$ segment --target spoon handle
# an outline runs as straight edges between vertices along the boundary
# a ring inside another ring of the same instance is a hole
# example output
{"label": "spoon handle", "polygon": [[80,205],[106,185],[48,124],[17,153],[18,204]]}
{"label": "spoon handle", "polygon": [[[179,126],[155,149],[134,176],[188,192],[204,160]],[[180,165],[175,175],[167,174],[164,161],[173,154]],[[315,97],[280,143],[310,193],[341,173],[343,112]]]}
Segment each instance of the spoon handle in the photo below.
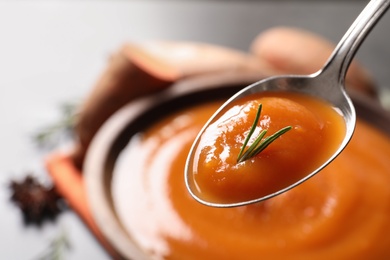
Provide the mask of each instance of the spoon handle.
{"label": "spoon handle", "polygon": [[344,86],[345,77],[350,64],[355,54],[363,41],[377,22],[387,10],[390,5],[390,0],[371,0],[366,6],[350,27],[338,44],[326,64],[322,70],[322,74],[326,77],[333,75],[338,78],[334,79],[342,86]]}

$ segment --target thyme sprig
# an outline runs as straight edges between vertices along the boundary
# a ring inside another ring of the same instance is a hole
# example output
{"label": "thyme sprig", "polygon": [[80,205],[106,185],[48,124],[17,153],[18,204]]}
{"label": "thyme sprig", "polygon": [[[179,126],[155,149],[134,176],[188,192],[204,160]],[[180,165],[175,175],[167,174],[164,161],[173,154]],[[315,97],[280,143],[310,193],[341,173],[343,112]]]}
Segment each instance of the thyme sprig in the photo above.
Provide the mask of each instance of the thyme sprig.
{"label": "thyme sprig", "polygon": [[258,136],[245,152],[245,149],[255,130],[259,120],[262,108],[262,104],[260,104],[258,109],[256,115],[255,119],[247,136],[245,140],[237,158],[237,163],[243,162],[257,155],[261,152],[279,137],[293,128],[291,126],[287,126],[279,130],[272,135],[264,138],[268,130],[264,129],[260,132]]}

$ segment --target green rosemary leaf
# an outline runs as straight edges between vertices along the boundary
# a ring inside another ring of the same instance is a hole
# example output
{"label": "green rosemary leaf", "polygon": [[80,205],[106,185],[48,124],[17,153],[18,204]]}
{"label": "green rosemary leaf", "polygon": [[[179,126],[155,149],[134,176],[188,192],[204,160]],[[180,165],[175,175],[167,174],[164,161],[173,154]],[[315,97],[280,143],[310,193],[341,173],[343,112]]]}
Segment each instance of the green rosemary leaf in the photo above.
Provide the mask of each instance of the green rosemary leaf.
{"label": "green rosemary leaf", "polygon": [[245,140],[237,158],[237,163],[243,162],[257,155],[267,147],[274,141],[279,137],[293,128],[291,126],[287,126],[279,130],[272,135],[262,140],[268,130],[262,130],[259,135],[246,151],[245,150],[246,147],[257,126],[260,117],[262,106],[262,104],[260,104],[254,121],[248,134]]}
{"label": "green rosemary leaf", "polygon": [[256,126],[259,120],[262,108],[262,104],[260,104],[254,121],[252,125],[249,133],[248,134],[248,135],[244,141],[243,145],[239,153],[238,158],[237,160],[240,161],[240,159],[244,151],[244,150],[248,143],[256,128]]}
{"label": "green rosemary leaf", "polygon": [[292,129],[292,127],[291,126],[287,126],[274,133],[273,135],[269,136],[263,140],[263,142],[255,149],[254,149],[250,155],[250,157],[253,157],[257,155],[267,147],[274,141],[279,137],[288,131]]}
{"label": "green rosemary leaf", "polygon": [[67,251],[71,250],[71,244],[69,240],[67,232],[64,229],[63,232],[53,239],[48,247],[41,255],[36,258],[36,260],[60,260],[65,259],[65,254],[66,256]]}
{"label": "green rosemary leaf", "polygon": [[239,158],[238,163],[242,162],[254,156],[249,155],[251,154],[253,150],[255,150],[258,145],[261,141],[267,132],[267,130],[262,130],[259,135],[254,142],[250,146],[243,155]]}
{"label": "green rosemary leaf", "polygon": [[76,110],[79,104],[70,103],[66,103],[60,106],[61,114],[61,118],[56,123],[47,126],[39,131],[33,135],[33,139],[35,143],[42,147],[52,148],[60,143],[61,140],[65,138],[73,137],[73,130],[76,120]]}

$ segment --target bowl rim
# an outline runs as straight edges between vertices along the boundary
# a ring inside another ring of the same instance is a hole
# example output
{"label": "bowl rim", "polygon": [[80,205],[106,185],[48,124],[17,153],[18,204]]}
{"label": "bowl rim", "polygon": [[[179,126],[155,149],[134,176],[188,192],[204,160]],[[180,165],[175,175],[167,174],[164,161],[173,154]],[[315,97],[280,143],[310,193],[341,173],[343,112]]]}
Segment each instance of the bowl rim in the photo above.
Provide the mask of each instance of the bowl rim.
{"label": "bowl rim", "polygon": [[[145,115],[158,111],[152,116],[163,116],[178,110],[183,107],[187,107],[200,102],[205,102],[217,99],[219,93],[225,92],[219,98],[227,99],[241,88],[265,77],[260,73],[239,74],[229,73],[231,74],[198,76],[180,81],[163,91],[131,102],[120,109],[107,120],[98,131],[88,148],[83,168],[87,197],[92,215],[97,225],[112,246],[125,258],[138,259],[148,259],[144,252],[136,246],[116,215],[111,196],[111,189],[112,169],[120,153],[127,145],[132,133],[136,133],[154,123]],[[381,107],[378,100],[367,96],[359,92],[348,89],[354,104],[358,117],[380,129],[390,136],[390,113]]]}

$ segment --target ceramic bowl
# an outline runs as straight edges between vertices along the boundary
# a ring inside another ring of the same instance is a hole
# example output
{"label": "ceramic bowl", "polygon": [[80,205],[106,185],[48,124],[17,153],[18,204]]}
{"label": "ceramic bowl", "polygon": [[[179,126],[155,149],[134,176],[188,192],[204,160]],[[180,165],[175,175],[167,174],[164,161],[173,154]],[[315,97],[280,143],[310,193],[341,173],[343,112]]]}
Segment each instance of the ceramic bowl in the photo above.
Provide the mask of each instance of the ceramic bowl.
{"label": "ceramic bowl", "polygon": [[[262,78],[262,75],[226,75],[222,76],[209,76],[199,77],[179,82],[161,93],[131,102],[116,113],[101,127],[89,148],[85,162],[85,175],[88,197],[93,215],[100,229],[111,244],[126,259],[147,259],[146,255],[135,245],[130,234],[127,233],[114,207],[115,202],[112,195],[112,181],[115,174],[113,170],[121,153],[128,143],[130,138],[163,117],[181,109],[203,102],[215,100],[225,100],[240,89],[257,80]],[[378,101],[355,92],[350,92],[355,105],[358,117],[381,129],[390,135],[390,114],[381,108]]]}

